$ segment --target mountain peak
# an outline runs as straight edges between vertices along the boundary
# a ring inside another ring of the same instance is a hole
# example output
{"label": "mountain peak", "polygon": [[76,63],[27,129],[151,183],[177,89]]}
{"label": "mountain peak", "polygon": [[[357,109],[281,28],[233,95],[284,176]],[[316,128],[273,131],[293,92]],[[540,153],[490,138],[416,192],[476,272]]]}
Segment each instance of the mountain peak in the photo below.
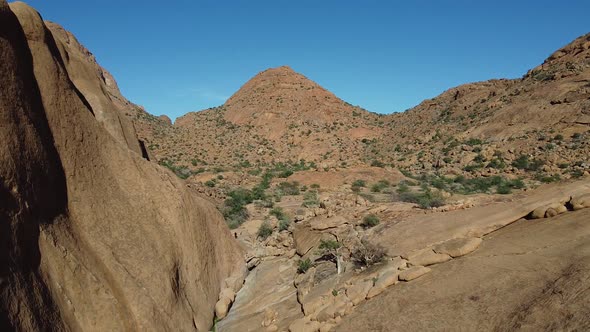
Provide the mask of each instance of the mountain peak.
{"label": "mountain peak", "polygon": [[351,107],[333,94],[305,76],[296,72],[288,66],[282,66],[268,69],[257,74],[239,89],[225,104],[226,114],[226,119],[237,124],[263,125],[272,120],[291,121],[311,121],[321,123],[333,121],[333,115],[345,108]]}

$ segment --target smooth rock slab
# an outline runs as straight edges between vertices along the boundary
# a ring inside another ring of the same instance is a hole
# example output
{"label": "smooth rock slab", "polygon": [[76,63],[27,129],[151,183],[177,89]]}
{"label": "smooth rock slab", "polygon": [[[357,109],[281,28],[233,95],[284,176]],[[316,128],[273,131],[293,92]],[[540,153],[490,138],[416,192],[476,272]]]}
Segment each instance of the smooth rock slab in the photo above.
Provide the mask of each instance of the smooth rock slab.
{"label": "smooth rock slab", "polygon": [[300,305],[297,300],[297,291],[294,285],[294,278],[297,274],[296,264],[291,260],[280,258],[264,260],[260,265],[250,272],[241,290],[237,293],[233,304],[226,317],[217,323],[217,331],[223,332],[228,331],[263,331],[263,324],[274,325],[281,331],[286,331],[290,323],[303,316]]}
{"label": "smooth rock slab", "polygon": [[435,246],[434,251],[441,254],[446,254],[454,258],[462,256],[470,253],[476,250],[480,246],[483,241],[481,238],[473,237],[475,238],[459,238],[453,239],[446,241],[441,244]]}
{"label": "smooth rock slab", "polygon": [[412,251],[402,256],[403,258],[408,260],[412,265],[417,266],[426,266],[435,264],[445,262],[451,259],[451,256],[444,254],[440,254],[435,252],[430,248],[421,249]]}
{"label": "smooth rock slab", "polygon": [[399,279],[403,281],[410,281],[420,277],[425,274],[431,271],[431,269],[427,267],[421,266],[414,266],[402,272],[401,272],[399,276]]}
{"label": "smooth rock slab", "polygon": [[351,286],[346,290],[346,294],[348,298],[352,301],[353,305],[357,305],[365,299],[369,291],[373,286],[373,280],[368,280],[366,281],[361,281]]}
{"label": "smooth rock slab", "polygon": [[385,270],[379,277],[372,288],[371,288],[366,297],[368,299],[372,298],[383,292],[387,287],[397,284],[399,281],[399,277],[400,271],[394,270]]}
{"label": "smooth rock slab", "polygon": [[300,224],[295,226],[293,233],[294,244],[298,254],[302,256],[308,253],[320,240],[322,236],[320,232],[311,230],[310,226],[307,224]]}
{"label": "smooth rock slab", "polygon": [[325,216],[321,216],[310,220],[310,225],[312,230],[324,230],[338,227],[343,225],[348,224],[348,220],[343,216],[340,215],[336,216],[330,216],[332,217]]}

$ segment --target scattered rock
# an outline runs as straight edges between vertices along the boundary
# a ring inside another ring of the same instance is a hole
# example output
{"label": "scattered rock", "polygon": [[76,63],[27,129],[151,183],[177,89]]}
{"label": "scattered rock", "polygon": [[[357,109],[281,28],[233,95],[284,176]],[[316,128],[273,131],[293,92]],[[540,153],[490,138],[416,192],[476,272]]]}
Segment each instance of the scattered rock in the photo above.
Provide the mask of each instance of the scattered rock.
{"label": "scattered rock", "polygon": [[563,203],[557,202],[559,203],[554,203],[536,208],[536,209],[531,212],[530,217],[532,219],[539,219],[552,217],[559,214],[567,212],[567,209]]}
{"label": "scattered rock", "polygon": [[289,326],[289,332],[316,332],[320,330],[321,325],[319,322],[315,321],[310,321],[309,318],[301,318],[292,322]]}

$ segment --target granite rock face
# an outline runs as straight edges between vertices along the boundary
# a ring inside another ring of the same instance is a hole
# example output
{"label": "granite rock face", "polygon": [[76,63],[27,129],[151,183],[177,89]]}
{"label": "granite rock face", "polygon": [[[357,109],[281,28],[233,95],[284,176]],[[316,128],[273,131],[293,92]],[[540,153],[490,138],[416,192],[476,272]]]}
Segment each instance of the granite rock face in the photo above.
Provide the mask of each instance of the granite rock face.
{"label": "granite rock face", "polygon": [[167,170],[142,158],[133,145],[133,132],[111,126],[112,122],[106,119],[115,112],[101,96],[101,83],[93,82],[93,76],[86,72],[89,66],[64,59],[65,55],[75,53],[53,35],[37,11],[22,3],[8,4],[2,0],[0,7],[0,139],[0,330],[208,330],[213,321],[214,307],[227,278],[243,278],[242,252],[234,242],[219,213],[212,205],[187,189],[183,182]]}

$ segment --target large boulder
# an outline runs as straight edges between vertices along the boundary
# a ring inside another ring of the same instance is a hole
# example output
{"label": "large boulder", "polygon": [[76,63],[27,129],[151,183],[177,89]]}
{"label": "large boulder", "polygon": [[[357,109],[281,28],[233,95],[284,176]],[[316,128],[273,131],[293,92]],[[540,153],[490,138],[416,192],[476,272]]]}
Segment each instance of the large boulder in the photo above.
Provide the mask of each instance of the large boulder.
{"label": "large boulder", "polygon": [[446,254],[454,258],[466,255],[476,250],[480,246],[483,241],[481,238],[473,237],[475,238],[457,238],[449,240],[435,246],[434,247],[434,251],[441,254]]}
{"label": "large boulder", "polygon": [[9,8],[5,0],[0,0],[0,137],[0,232],[0,330],[208,330],[213,321],[215,303],[228,279],[244,277],[242,252],[234,241],[219,212],[209,203],[188,190],[184,183],[169,171],[145,160],[112,134],[97,118],[95,111],[71,80],[56,42],[37,12],[23,3],[12,3]]}
{"label": "large boulder", "polygon": [[570,204],[571,204],[573,210],[578,210],[586,208],[590,208],[590,193],[575,196],[570,200]]}

